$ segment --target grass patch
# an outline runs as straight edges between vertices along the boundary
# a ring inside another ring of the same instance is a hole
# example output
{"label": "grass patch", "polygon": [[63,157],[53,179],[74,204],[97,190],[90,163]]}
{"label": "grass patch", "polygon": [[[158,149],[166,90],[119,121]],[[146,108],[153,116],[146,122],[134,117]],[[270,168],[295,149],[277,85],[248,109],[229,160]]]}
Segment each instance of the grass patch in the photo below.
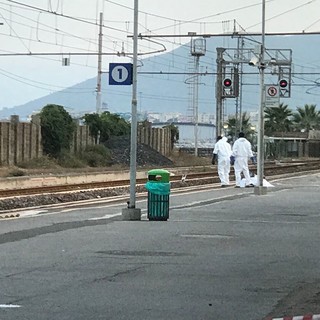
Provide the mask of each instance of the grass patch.
{"label": "grass patch", "polygon": [[7,176],[10,177],[16,177],[25,176],[25,172],[22,170],[18,168],[13,168],[13,169],[8,171]]}
{"label": "grass patch", "polygon": [[57,161],[55,159],[45,156],[42,157],[33,159],[19,163],[18,166],[19,168],[30,169],[54,169],[58,167]]}
{"label": "grass patch", "polygon": [[211,161],[212,157],[197,157],[194,155],[184,152],[174,151],[170,157],[170,161],[171,159],[173,161],[175,166],[179,167],[183,167],[188,166],[188,167],[201,166],[206,166],[211,165]]}
{"label": "grass patch", "polygon": [[110,150],[105,147],[106,146],[100,145],[95,145],[93,146],[88,146],[81,155],[82,160],[89,166],[92,167],[103,167],[110,166],[112,162]]}
{"label": "grass patch", "polygon": [[69,152],[70,151],[63,150],[60,154],[57,160],[58,164],[62,167],[67,168],[82,168],[86,167],[86,164],[79,156]]}

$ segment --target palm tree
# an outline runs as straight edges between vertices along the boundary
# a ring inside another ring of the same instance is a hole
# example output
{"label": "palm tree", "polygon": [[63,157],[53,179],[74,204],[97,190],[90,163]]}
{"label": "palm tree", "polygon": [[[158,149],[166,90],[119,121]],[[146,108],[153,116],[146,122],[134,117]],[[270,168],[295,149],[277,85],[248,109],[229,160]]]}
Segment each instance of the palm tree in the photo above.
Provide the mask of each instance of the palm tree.
{"label": "palm tree", "polygon": [[290,118],[291,117],[293,116],[293,112],[288,107],[288,105],[284,105],[282,102],[278,107],[267,107],[265,110],[265,133],[266,135],[270,135],[274,132],[287,132],[291,130],[292,126],[292,122]]}
{"label": "palm tree", "polygon": [[306,104],[303,108],[301,107],[297,107],[297,113],[293,113],[293,122],[297,130],[303,130],[308,132],[309,131],[313,129],[320,129],[320,111],[316,111],[316,105],[311,104],[311,105]]}
{"label": "palm tree", "polygon": [[[252,138],[255,132],[252,128],[252,124],[250,122],[250,116],[246,116],[248,115],[245,111],[242,115],[242,122],[241,120],[242,130],[240,131],[244,132],[247,138],[252,140]],[[240,126],[240,121],[235,116],[231,117],[230,117],[226,123],[228,127],[226,135],[228,136],[237,137],[236,127],[237,128],[241,127]]]}

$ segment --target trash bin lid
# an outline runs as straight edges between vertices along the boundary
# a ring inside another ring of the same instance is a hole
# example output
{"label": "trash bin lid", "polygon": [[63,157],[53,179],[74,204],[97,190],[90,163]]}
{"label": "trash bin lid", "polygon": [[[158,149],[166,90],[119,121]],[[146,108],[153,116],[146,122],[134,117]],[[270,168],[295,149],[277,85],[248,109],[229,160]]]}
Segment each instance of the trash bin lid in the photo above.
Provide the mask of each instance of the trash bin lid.
{"label": "trash bin lid", "polygon": [[170,172],[166,170],[162,169],[155,169],[148,171],[148,179],[149,181],[160,182],[165,182],[163,183],[169,182],[170,178]]}

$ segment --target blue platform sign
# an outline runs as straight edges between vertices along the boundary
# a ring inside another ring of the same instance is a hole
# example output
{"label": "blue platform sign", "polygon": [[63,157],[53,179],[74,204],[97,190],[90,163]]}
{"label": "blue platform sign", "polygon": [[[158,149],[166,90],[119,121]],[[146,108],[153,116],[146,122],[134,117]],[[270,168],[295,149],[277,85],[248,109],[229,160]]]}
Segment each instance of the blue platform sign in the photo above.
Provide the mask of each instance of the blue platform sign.
{"label": "blue platform sign", "polygon": [[131,85],[132,83],[132,64],[130,63],[109,63],[109,85]]}

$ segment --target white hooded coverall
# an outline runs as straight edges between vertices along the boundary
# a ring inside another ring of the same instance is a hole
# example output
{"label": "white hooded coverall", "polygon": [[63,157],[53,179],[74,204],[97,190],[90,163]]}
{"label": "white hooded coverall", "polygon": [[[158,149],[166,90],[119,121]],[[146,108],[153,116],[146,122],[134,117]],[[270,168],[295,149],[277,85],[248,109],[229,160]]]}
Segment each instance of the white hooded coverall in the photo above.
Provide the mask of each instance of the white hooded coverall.
{"label": "white hooded coverall", "polygon": [[242,137],[240,137],[234,142],[232,150],[233,152],[233,156],[235,157],[235,161],[234,166],[236,182],[236,186],[240,186],[241,178],[241,173],[242,171],[246,180],[246,185],[250,185],[251,181],[249,172],[248,163],[249,158],[253,157],[252,149],[251,148],[251,144],[246,138]]}
{"label": "white hooded coverall", "polygon": [[218,158],[218,172],[219,178],[221,182],[221,185],[229,185],[230,162],[230,157],[232,154],[231,146],[230,145],[227,141],[227,137],[223,137],[215,143],[213,154],[216,154]]}

